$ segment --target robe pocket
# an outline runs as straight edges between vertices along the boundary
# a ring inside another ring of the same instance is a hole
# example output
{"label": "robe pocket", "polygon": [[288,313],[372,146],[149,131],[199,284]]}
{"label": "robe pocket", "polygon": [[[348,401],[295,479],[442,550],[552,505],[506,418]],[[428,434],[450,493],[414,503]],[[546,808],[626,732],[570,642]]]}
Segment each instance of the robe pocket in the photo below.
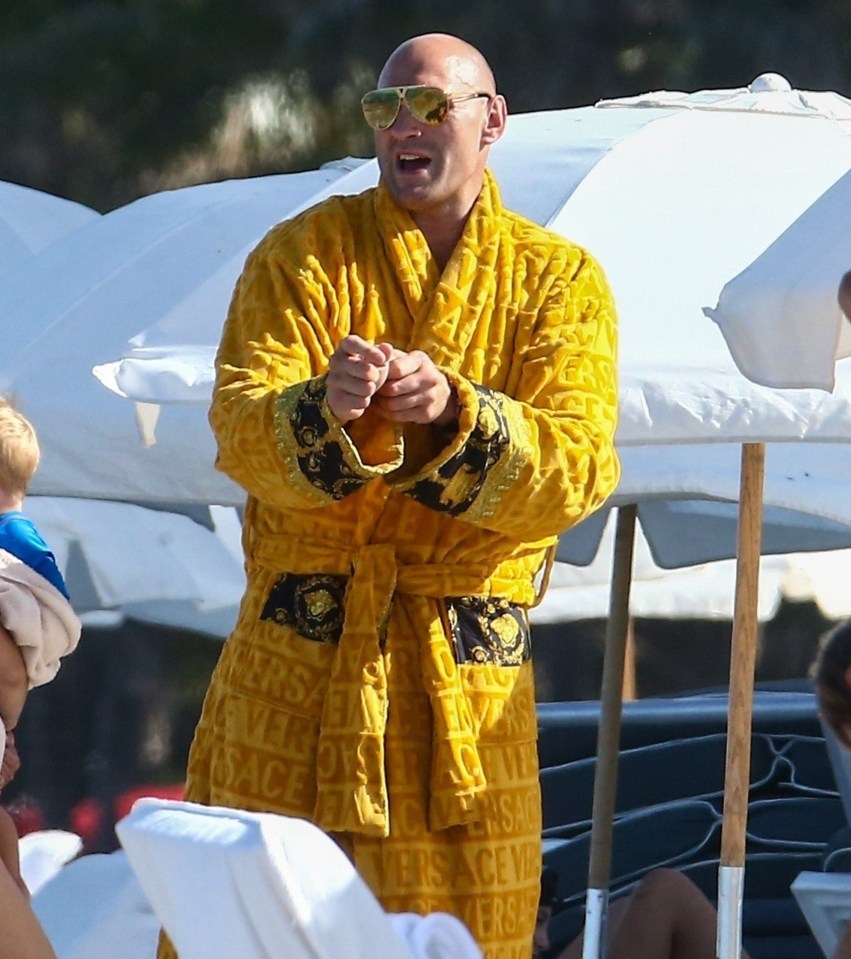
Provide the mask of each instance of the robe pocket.
{"label": "robe pocket", "polygon": [[520,666],[531,658],[530,628],[526,609],[499,597],[464,596],[445,598],[445,608],[448,631],[452,642],[456,663],[461,664],[485,664],[503,666]]}
{"label": "robe pocket", "polygon": [[336,574],[308,574],[282,573],[274,583],[260,613],[260,620],[272,622],[287,627],[302,637],[317,642],[338,645],[342,633],[344,617],[344,602],[348,576]]}

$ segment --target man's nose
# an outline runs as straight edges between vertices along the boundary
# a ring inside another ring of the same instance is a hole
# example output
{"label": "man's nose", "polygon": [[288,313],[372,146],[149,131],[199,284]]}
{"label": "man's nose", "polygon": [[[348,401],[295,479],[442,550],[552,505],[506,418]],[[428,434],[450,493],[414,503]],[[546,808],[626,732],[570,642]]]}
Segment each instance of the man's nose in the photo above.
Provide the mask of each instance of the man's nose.
{"label": "man's nose", "polygon": [[391,132],[396,136],[404,138],[412,136],[419,136],[421,133],[422,124],[414,118],[408,107],[407,103],[403,100],[396,118],[390,128]]}

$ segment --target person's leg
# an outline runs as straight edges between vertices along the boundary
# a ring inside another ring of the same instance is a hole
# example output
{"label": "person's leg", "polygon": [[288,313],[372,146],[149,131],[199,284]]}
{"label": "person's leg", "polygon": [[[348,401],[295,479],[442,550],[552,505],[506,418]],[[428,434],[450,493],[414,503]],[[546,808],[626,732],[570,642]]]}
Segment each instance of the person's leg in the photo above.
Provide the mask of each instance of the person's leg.
{"label": "person's leg", "polygon": [[56,959],[56,955],[27,900],[4,865],[0,862],[0,955],[17,959]]}
{"label": "person's leg", "polygon": [[851,922],[847,922],[845,926],[839,941],[831,959],[851,959]]}
{"label": "person's leg", "polygon": [[10,876],[23,893],[28,897],[29,893],[20,873],[19,839],[16,827],[8,811],[0,806],[0,865],[5,866]]}
{"label": "person's leg", "polygon": [[[606,952],[607,959],[715,959],[716,949],[717,911],[697,886],[683,874],[669,869],[657,869],[646,875],[627,899],[614,902],[610,911],[607,934],[608,946]],[[581,936],[562,953],[560,959],[573,959],[581,955]]]}

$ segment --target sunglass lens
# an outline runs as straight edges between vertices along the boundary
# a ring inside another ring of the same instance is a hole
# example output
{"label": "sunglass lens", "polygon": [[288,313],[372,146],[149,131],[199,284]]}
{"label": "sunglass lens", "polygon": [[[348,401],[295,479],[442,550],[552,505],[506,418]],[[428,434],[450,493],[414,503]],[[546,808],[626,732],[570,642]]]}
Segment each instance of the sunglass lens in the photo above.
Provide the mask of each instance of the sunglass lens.
{"label": "sunglass lens", "polygon": [[444,91],[436,87],[417,87],[406,90],[406,101],[413,116],[419,121],[431,125],[437,125],[445,120],[448,110],[448,99]]}
{"label": "sunglass lens", "polygon": [[401,99],[396,89],[379,89],[367,93],[362,99],[362,108],[364,116],[368,124],[375,129],[382,130],[386,129],[392,125],[398,115]]}

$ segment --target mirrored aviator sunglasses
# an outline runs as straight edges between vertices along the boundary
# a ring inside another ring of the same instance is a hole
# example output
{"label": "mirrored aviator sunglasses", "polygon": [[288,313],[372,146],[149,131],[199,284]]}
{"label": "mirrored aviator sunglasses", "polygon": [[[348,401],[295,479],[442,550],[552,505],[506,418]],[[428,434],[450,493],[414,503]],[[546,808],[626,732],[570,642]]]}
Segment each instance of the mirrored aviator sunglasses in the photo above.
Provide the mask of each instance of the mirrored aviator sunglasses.
{"label": "mirrored aviator sunglasses", "polygon": [[433,126],[442,123],[448,115],[450,102],[486,97],[490,98],[491,94],[484,92],[457,94],[448,93],[437,87],[420,85],[410,86],[382,88],[371,91],[364,95],[361,102],[364,116],[367,122],[373,129],[384,130],[392,126],[398,116],[403,98],[412,116],[419,122]]}

